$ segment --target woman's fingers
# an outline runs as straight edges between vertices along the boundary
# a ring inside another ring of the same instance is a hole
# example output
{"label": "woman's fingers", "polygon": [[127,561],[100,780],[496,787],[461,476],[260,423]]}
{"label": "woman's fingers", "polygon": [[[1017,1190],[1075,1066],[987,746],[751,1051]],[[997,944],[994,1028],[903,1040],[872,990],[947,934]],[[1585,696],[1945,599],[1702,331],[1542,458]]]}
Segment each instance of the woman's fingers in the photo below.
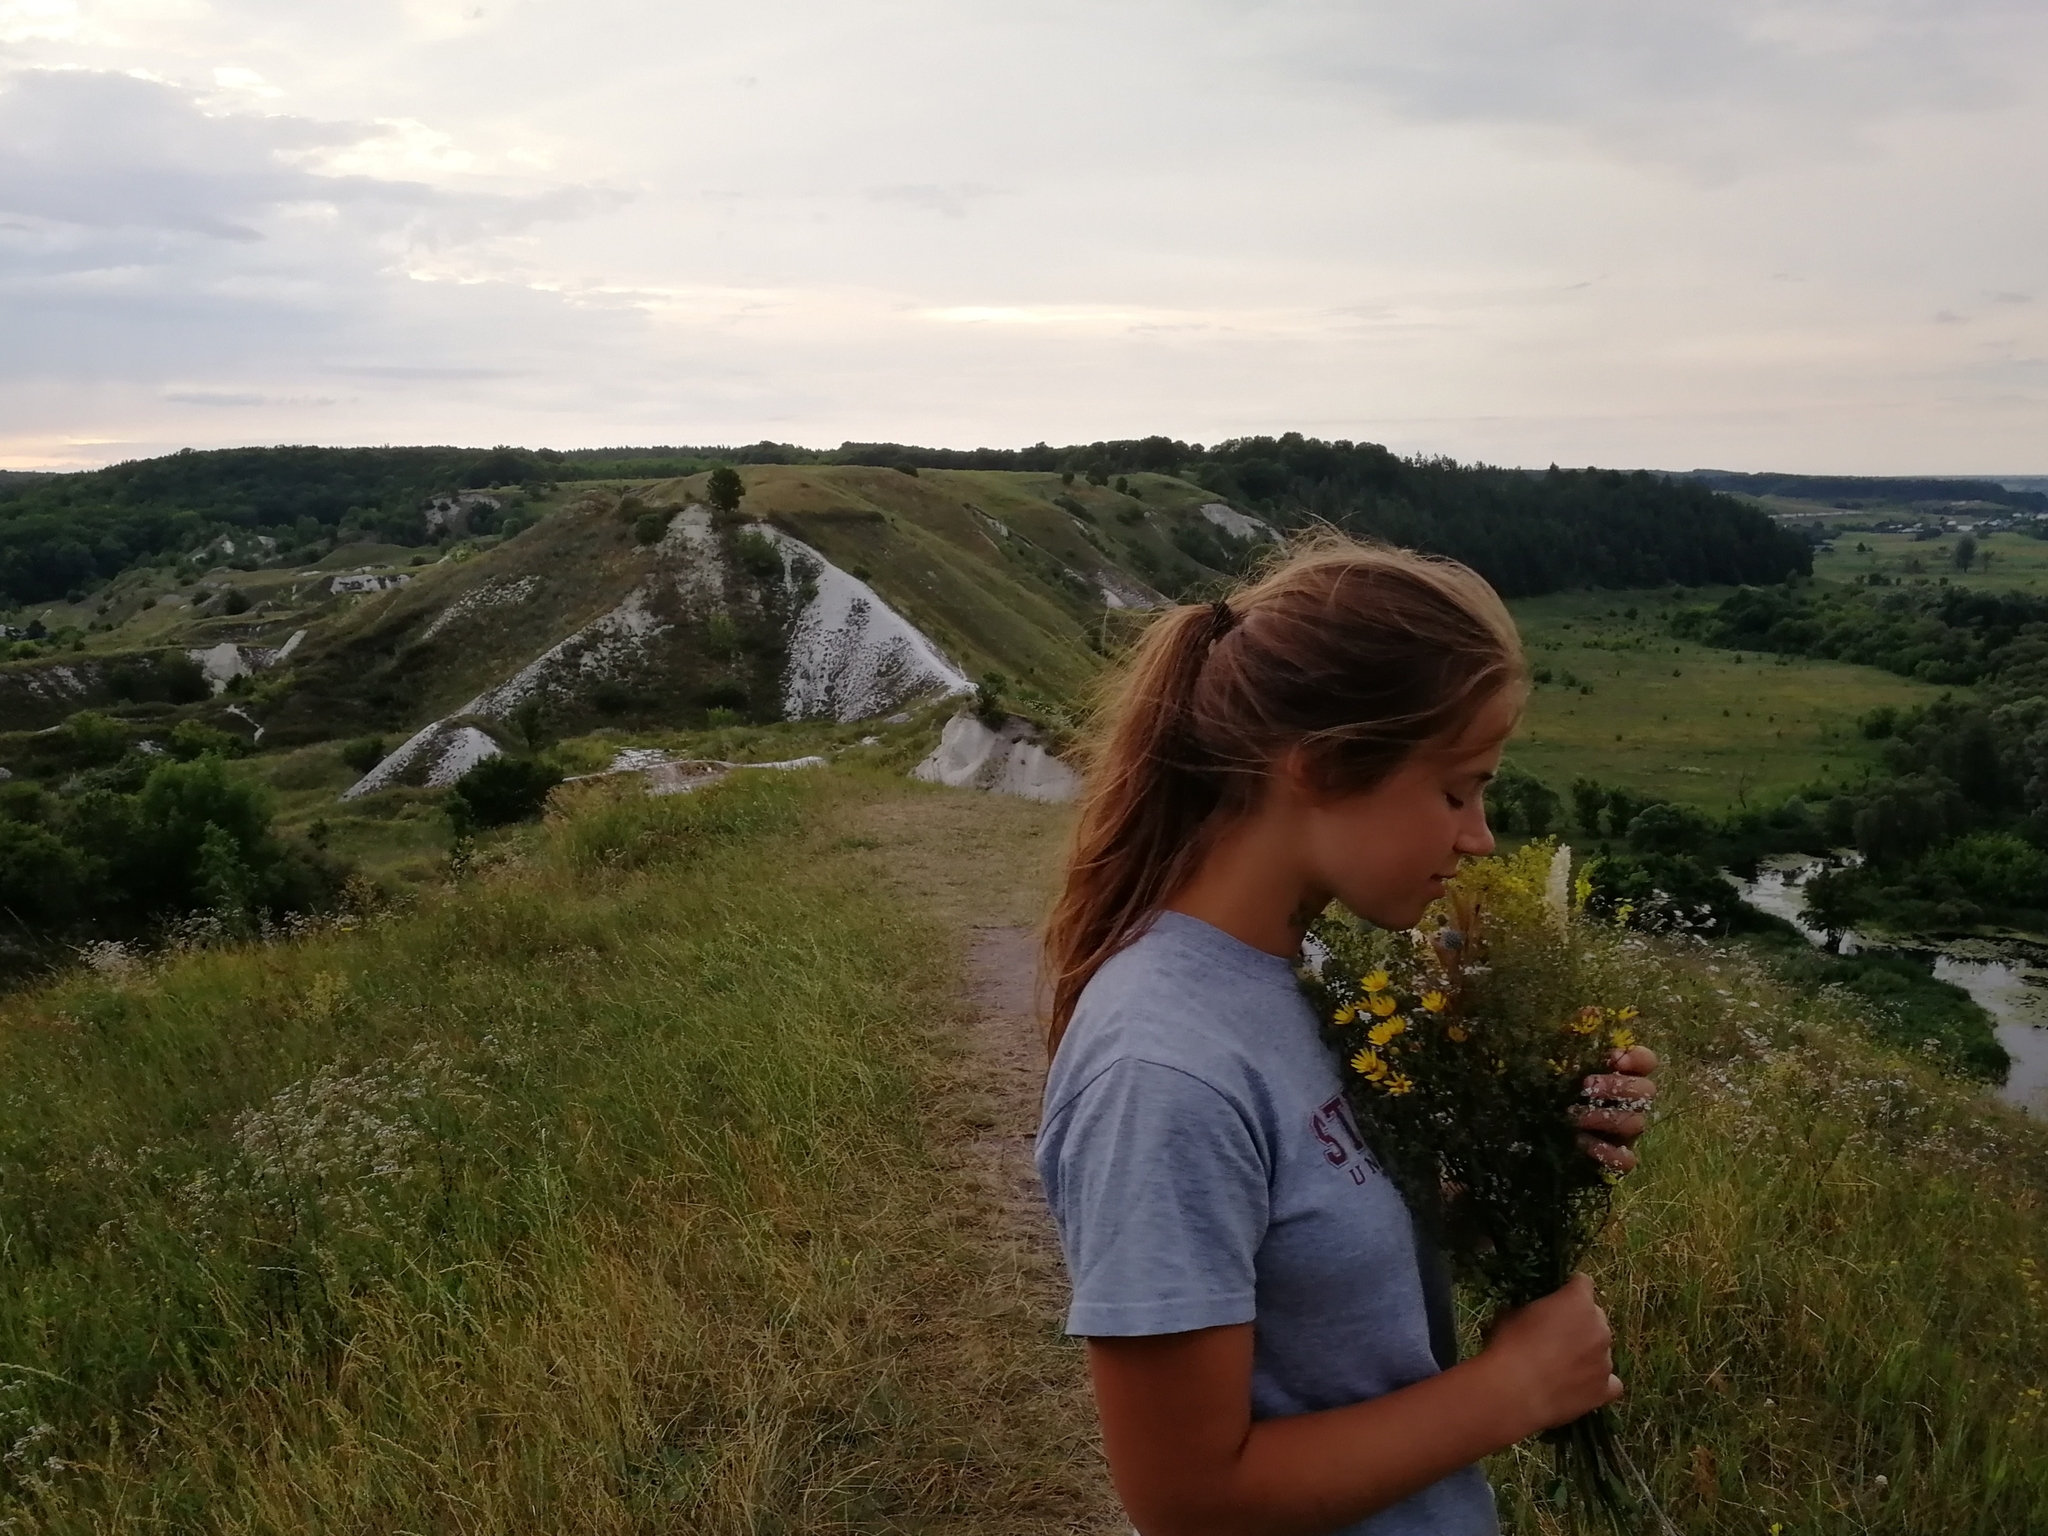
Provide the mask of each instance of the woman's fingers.
{"label": "woman's fingers", "polygon": [[1642,1077],[1647,1077],[1655,1073],[1661,1065],[1660,1059],[1655,1052],[1647,1047],[1638,1045],[1611,1054],[1609,1064],[1615,1072]]}
{"label": "woman's fingers", "polygon": [[1591,1100],[1627,1104],[1646,1103],[1657,1096],[1657,1085],[1647,1077],[1612,1073],[1602,1074],[1589,1074],[1584,1081],[1584,1096]]}
{"label": "woman's fingers", "polygon": [[1579,1146],[1597,1161],[1617,1173],[1629,1173],[1637,1164],[1637,1157],[1633,1150],[1626,1146],[1582,1131],[1578,1137]]}
{"label": "woman's fingers", "polygon": [[1574,1122],[1580,1130],[1598,1136],[1631,1140],[1641,1135],[1648,1126],[1647,1116],[1639,1111],[1597,1106],[1575,1106],[1572,1112]]}

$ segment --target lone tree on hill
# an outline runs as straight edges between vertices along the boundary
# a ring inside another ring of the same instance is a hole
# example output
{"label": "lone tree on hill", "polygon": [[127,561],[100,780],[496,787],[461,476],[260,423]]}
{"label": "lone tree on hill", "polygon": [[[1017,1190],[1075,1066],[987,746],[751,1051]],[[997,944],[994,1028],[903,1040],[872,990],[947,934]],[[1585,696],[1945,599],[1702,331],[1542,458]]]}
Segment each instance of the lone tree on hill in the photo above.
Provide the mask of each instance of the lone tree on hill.
{"label": "lone tree on hill", "polygon": [[1976,560],[1978,550],[1976,541],[1973,535],[1965,534],[1958,540],[1953,553],[1954,563],[1958,570],[1968,572]]}
{"label": "lone tree on hill", "polygon": [[721,466],[710,473],[706,489],[707,498],[714,509],[729,514],[737,510],[745,493],[744,485],[737,471],[728,466]]}

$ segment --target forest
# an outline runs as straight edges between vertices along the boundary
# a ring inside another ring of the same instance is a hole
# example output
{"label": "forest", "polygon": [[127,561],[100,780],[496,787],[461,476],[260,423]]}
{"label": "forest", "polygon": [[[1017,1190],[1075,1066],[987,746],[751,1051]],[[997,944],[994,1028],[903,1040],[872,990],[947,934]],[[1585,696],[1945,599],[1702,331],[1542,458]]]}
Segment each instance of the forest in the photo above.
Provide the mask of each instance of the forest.
{"label": "forest", "polygon": [[1454,556],[1472,565],[1510,597],[1571,588],[1766,583],[1811,570],[1809,545],[1749,505],[1694,484],[1643,472],[1551,469],[1541,474],[1398,455],[1377,445],[1290,435],[1238,439],[1208,447],[1158,436],[1055,448],[949,450],[853,442],[825,452],[766,442],[746,447],[574,450],[275,447],[179,453],[90,472],[0,481],[0,603],[25,604],[78,596],[132,565],[192,552],[225,535],[263,538],[280,554],[352,535],[401,545],[431,542],[422,508],[432,495],[466,488],[523,487],[535,492],[564,481],[693,474],[721,463],[831,463],[890,467],[1057,472],[1105,485],[1114,474],[1177,473],[1288,528],[1314,521]]}
{"label": "forest", "polygon": [[1807,886],[1809,911],[1822,926],[1838,930],[1872,922],[1898,929],[1951,930],[1989,923],[2039,929],[2048,923],[2048,598],[1926,583],[1894,588],[1747,588],[1710,607],[1682,611],[1672,622],[1678,634],[1724,648],[1845,660],[1972,692],[1948,695],[1916,710],[1874,709],[1859,722],[1865,738],[1883,743],[1884,771],[1847,791],[1816,789],[1800,810],[1813,827],[1813,849],[1854,846],[1861,863],[1815,877]]}

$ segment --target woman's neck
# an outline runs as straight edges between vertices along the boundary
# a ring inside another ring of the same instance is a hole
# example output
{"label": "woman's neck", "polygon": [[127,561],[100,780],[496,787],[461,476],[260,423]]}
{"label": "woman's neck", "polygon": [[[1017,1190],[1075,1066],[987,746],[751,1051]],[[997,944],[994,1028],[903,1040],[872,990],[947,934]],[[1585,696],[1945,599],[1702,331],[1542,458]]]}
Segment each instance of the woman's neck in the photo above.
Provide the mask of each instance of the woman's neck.
{"label": "woman's neck", "polygon": [[1307,926],[1329,901],[1329,893],[1316,891],[1287,853],[1298,844],[1276,821],[1287,812],[1270,806],[1244,817],[1217,834],[1195,872],[1165,904],[1166,909],[1198,919],[1251,946],[1291,960],[1297,957]]}

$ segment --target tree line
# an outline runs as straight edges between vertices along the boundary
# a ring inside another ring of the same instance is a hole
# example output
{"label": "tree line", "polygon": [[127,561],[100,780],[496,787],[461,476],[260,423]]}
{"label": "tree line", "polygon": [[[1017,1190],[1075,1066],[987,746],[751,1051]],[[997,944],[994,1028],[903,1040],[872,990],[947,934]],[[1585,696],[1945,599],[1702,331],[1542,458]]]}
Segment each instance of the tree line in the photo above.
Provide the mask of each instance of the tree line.
{"label": "tree line", "polygon": [[808,463],[1058,473],[1107,484],[1112,477],[1150,472],[1181,475],[1288,528],[1316,521],[1453,556],[1475,567],[1509,597],[1569,588],[1773,582],[1811,569],[1809,545],[1748,505],[1696,485],[1645,472],[1557,469],[1535,474],[1433,458],[1405,458],[1375,444],[1324,441],[1293,433],[1206,445],[1157,436],[1054,447],[956,450],[887,443],[846,443],[827,451],[782,444],[577,450],[280,447],[184,452],[88,472],[0,482],[0,602],[30,603],[77,596],[134,564],[190,554],[226,533],[258,536],[282,551],[353,533],[407,545],[428,541],[422,507],[433,494],[468,488],[522,486],[537,491],[564,481],[695,474],[724,464]]}

